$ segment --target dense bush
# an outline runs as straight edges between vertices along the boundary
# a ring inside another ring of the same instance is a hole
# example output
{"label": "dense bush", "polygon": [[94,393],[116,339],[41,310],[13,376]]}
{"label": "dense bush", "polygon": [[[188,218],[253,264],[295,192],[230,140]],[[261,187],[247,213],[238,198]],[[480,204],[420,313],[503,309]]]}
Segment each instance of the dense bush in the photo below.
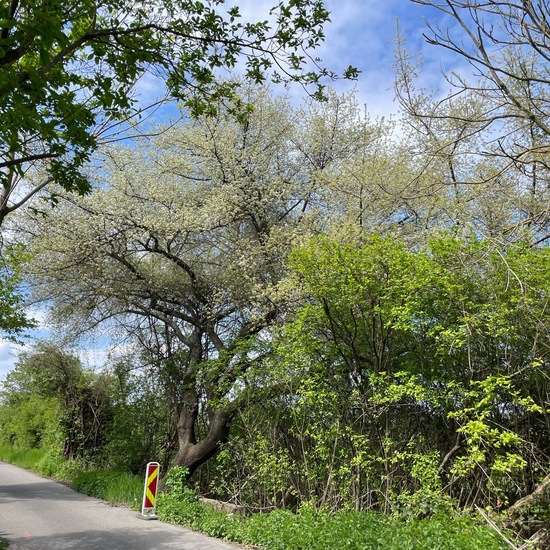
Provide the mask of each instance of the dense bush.
{"label": "dense bush", "polygon": [[212,491],[227,500],[260,509],[298,508],[302,502],[313,503],[317,508],[373,510],[419,518],[476,505],[503,509],[534,489],[548,472],[550,421],[545,409],[549,400],[545,338],[549,335],[550,249],[538,250],[517,244],[509,247],[475,239],[435,238],[423,247],[413,248],[395,239],[369,236],[361,244],[320,237],[292,254],[291,261],[308,298],[273,340],[270,362],[262,365],[263,370],[246,380],[250,387],[276,387],[278,391],[258,402],[252,401],[233,422],[231,436],[200,483],[202,491]]}

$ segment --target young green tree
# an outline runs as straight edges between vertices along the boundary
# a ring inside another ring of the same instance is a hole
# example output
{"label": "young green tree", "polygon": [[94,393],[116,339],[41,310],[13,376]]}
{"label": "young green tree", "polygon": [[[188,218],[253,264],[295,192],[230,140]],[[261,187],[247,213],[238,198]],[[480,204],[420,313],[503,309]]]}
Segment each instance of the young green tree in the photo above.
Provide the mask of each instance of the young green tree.
{"label": "young green tree", "polygon": [[286,480],[295,497],[331,506],[377,507],[423,514],[448,504],[445,494],[462,504],[510,502],[530,492],[534,478],[547,469],[549,384],[545,380],[548,350],[544,342],[550,326],[547,310],[549,296],[548,251],[447,237],[434,239],[427,246],[410,248],[392,238],[369,237],[361,245],[321,238],[293,252],[290,260],[300,276],[309,299],[298,312],[296,320],[285,327],[278,349],[276,376],[287,383],[287,400],[279,399],[273,427],[255,429],[252,441],[244,443],[261,461],[254,479],[260,480],[261,468],[278,457]]}
{"label": "young green tree", "polygon": [[152,360],[141,347],[135,345],[108,363],[106,369],[111,375],[113,390],[112,420],[105,436],[106,446],[101,449],[102,455],[95,457],[117,471],[127,471],[141,475],[144,467],[148,462],[157,461],[161,464],[162,471],[167,471],[177,446],[177,437],[174,429],[175,421],[174,393],[177,389],[162,369],[164,365],[157,363],[147,369],[143,369],[143,363],[151,364]]}
{"label": "young green tree", "polygon": [[105,436],[111,420],[112,392],[111,381],[108,376],[98,375],[85,370],[78,359],[52,344],[40,343],[33,350],[21,353],[15,367],[6,377],[1,394],[0,417],[0,431],[3,440],[17,446],[32,448],[46,447],[54,455],[61,455],[65,459],[81,459],[92,454],[101,454],[101,448],[106,442]]}

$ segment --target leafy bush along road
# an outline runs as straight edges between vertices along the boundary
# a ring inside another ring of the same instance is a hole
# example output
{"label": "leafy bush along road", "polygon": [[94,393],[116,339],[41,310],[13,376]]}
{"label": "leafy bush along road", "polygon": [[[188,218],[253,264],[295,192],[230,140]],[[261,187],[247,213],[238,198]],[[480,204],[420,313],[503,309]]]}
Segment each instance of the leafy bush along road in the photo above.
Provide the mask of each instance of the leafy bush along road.
{"label": "leafy bush along road", "polygon": [[200,530],[212,536],[223,537],[236,542],[253,545],[266,550],[331,550],[338,548],[353,550],[443,550],[471,550],[475,549],[494,550],[507,548],[506,544],[494,533],[469,518],[454,519],[445,516],[422,520],[403,521],[376,513],[342,512],[332,515],[306,510],[297,514],[287,511],[277,510],[268,514],[258,514],[245,519],[222,512],[208,509],[199,503],[190,503],[177,509],[166,510],[166,504],[163,499],[161,518]]}

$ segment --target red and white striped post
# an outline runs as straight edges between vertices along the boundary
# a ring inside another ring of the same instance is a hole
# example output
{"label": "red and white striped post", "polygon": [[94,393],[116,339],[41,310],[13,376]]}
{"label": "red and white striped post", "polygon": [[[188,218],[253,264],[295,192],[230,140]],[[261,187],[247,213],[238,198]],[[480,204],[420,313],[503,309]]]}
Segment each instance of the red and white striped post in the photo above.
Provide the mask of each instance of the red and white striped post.
{"label": "red and white striped post", "polygon": [[142,505],[142,510],[141,515],[142,519],[157,519],[155,512],[155,506],[160,466],[158,462],[151,462],[147,464],[145,478],[145,484]]}

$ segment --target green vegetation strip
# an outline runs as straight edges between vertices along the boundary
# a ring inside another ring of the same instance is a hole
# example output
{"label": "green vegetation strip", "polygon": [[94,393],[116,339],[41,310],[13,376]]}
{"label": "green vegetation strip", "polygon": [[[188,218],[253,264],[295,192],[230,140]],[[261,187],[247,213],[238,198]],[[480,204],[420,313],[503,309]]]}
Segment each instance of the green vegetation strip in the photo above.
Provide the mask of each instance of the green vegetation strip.
{"label": "green vegetation strip", "polygon": [[186,469],[177,467],[169,472],[166,481],[169,491],[158,496],[156,512],[160,519],[172,523],[182,525],[211,536],[268,550],[332,550],[337,547],[352,550],[471,550],[475,548],[486,550],[497,550],[507,548],[505,542],[492,530],[485,525],[480,525],[473,517],[441,515],[425,519],[413,519],[409,521],[375,512],[368,513],[351,511],[343,511],[333,514],[324,513],[309,505],[303,505],[298,513],[282,510],[275,510],[268,514],[255,514],[248,517],[216,510],[197,501],[197,497],[186,485]]}
{"label": "green vegetation strip", "polygon": [[37,471],[37,466],[46,454],[46,451],[42,449],[24,449],[15,447],[8,445],[0,445],[0,460],[23,468]]}
{"label": "green vegetation strip", "polygon": [[[157,514],[162,521],[185,526],[211,536],[268,550],[332,550],[336,548],[351,550],[471,550],[476,547],[485,550],[500,550],[508,547],[495,532],[470,517],[450,517],[445,515],[407,521],[377,513],[342,511],[335,514],[324,513],[304,505],[298,513],[276,510],[268,514],[255,514],[248,517],[216,510],[197,501],[196,495],[183,485],[185,472],[176,468],[168,480],[171,490],[160,494],[157,500]],[[71,479],[72,487],[82,493],[116,503],[122,503],[136,508],[140,506],[143,481],[126,473],[103,470],[77,472]],[[0,446],[0,459],[39,471],[40,464],[49,463],[42,454]],[[61,471],[76,470],[65,465]],[[0,550],[6,548],[0,540]]]}
{"label": "green vegetation strip", "polygon": [[161,495],[158,501],[157,514],[162,520],[182,525],[215,537],[271,550],[332,550],[336,548],[363,550],[377,549],[392,550],[428,550],[432,549],[461,550],[471,550],[478,547],[487,550],[505,549],[506,545],[494,532],[469,517],[452,518],[447,516],[434,517],[429,519],[404,521],[377,513],[341,512],[332,515],[306,508],[295,514],[288,511],[276,510],[268,514],[256,514],[249,517],[234,515],[212,509],[197,502],[178,502],[169,495]]}
{"label": "green vegetation strip", "polygon": [[75,476],[72,481],[72,488],[77,491],[113,503],[126,504],[135,509],[140,509],[143,490],[143,479],[124,472],[108,471],[88,471]]}

